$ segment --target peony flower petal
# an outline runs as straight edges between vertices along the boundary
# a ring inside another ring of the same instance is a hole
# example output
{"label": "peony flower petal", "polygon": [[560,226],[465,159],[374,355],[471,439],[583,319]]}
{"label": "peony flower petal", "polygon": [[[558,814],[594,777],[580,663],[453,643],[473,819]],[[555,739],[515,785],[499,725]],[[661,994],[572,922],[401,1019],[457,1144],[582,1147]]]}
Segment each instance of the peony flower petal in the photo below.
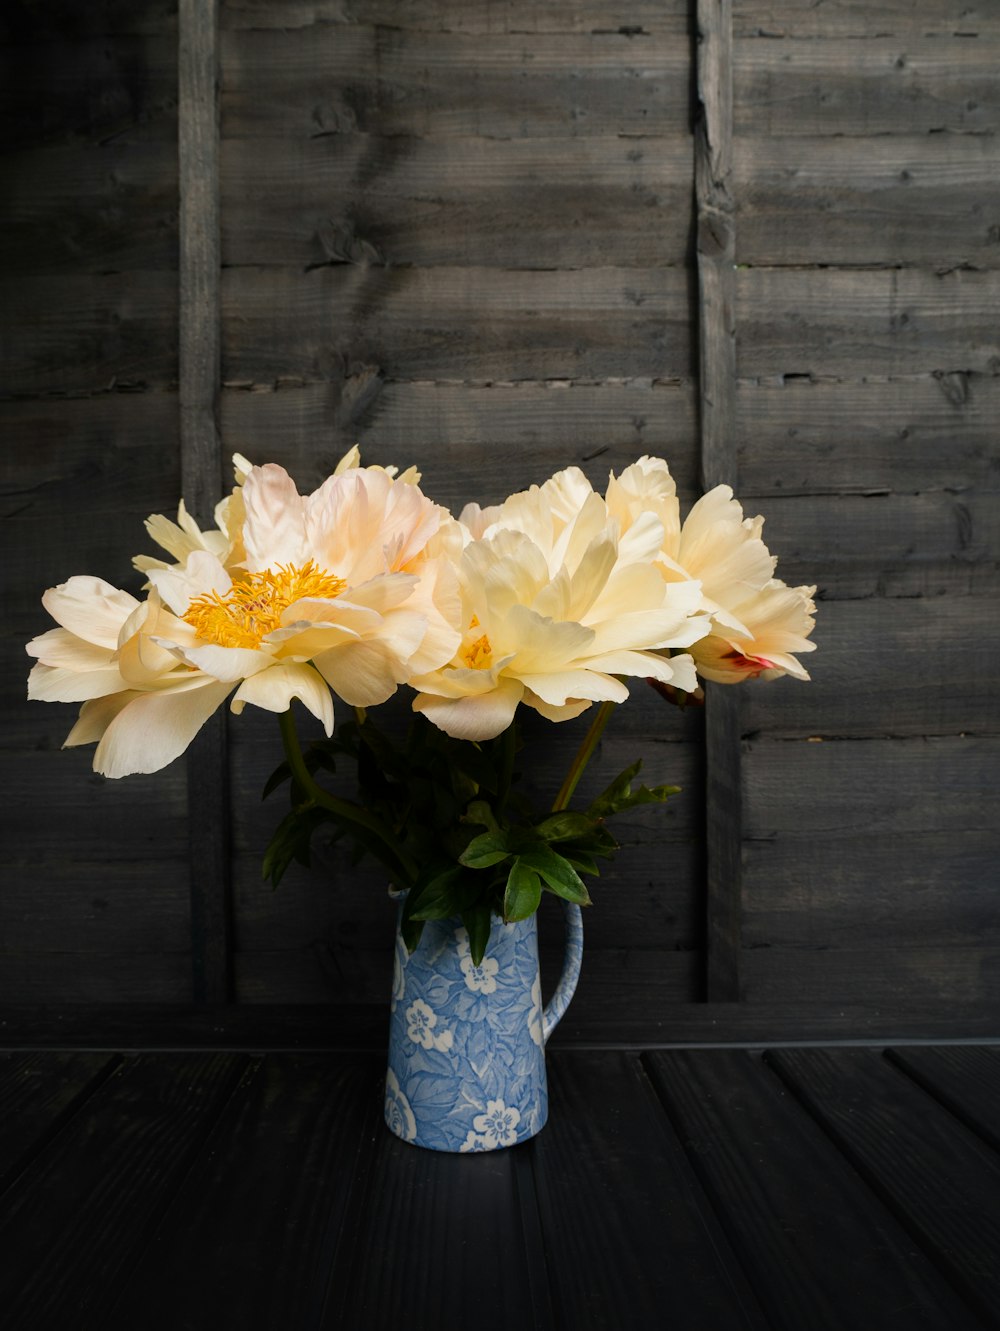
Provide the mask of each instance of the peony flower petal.
{"label": "peony flower petal", "polygon": [[196,597],[214,592],[224,598],[232,588],[232,579],[219,559],[208,551],[196,550],[189,555],[184,565],[148,570],[150,584],[173,613],[182,617]]}
{"label": "peony flower petal", "polygon": [[99,578],[87,576],[74,576],[62,584],[45,592],[42,597],[43,606],[58,624],[88,642],[113,649],[117,647],[119,629],[139,603],[134,597]]}
{"label": "peony flower petal", "polygon": [[35,701],[60,702],[80,702],[120,691],[128,687],[116,665],[108,665],[103,668],[80,670],[64,667],[53,667],[40,663],[31,668],[28,679],[28,699]]}
{"label": "peony flower petal", "polygon": [[617,680],[588,668],[584,669],[556,671],[544,674],[519,673],[520,681],[546,703],[559,706],[565,705],[570,698],[623,703],[629,695],[626,687]]}
{"label": "peony flower petal", "polygon": [[80,711],[78,719],[64,742],[63,747],[74,747],[99,741],[110,724],[129,703],[142,695],[135,691],[128,690],[85,702]]}
{"label": "peony flower petal", "polygon": [[328,686],[316,670],[306,664],[280,663],[258,673],[242,683],[233,698],[230,709],[236,714],[241,714],[246,703],[280,714],[288,710],[293,698],[298,698],[323,725],[328,738],[333,734],[334,720],[333,701]]}
{"label": "peony flower petal", "polygon": [[518,704],[524,693],[523,685],[513,679],[501,679],[495,688],[486,693],[452,699],[444,699],[420,693],[413,701],[413,710],[422,713],[436,726],[454,738],[480,741],[494,738],[508,728],[513,718]]}
{"label": "peony flower petal", "polygon": [[312,556],[305,534],[305,502],[298,492],[294,482],[285,469],[274,463],[252,469],[241,488],[246,515],[243,530],[247,569],[252,572],[306,564]]}
{"label": "peony flower petal", "polygon": [[176,687],[134,696],[109,723],[95,753],[94,770],[106,776],[115,778],[133,774],[159,771],[183,753],[199,730],[232,690],[232,685],[201,677]]}
{"label": "peony flower petal", "polygon": [[114,653],[111,648],[89,642],[64,628],[55,628],[35,637],[26,646],[26,653],[48,666],[63,666],[80,670],[100,669],[110,665]]}

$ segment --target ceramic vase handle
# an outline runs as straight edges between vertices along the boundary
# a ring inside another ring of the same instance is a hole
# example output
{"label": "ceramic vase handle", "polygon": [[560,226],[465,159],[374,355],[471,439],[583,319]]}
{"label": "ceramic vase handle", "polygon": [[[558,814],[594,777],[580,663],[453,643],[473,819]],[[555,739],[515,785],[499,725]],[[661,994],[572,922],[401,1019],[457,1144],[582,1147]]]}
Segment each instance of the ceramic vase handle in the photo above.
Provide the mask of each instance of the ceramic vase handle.
{"label": "ceramic vase handle", "polygon": [[542,1015],[542,1028],[543,1044],[547,1042],[552,1032],[565,1012],[575,992],[581,968],[583,947],[582,909],[577,905],[565,902],[566,939],[563,968],[558,984]]}

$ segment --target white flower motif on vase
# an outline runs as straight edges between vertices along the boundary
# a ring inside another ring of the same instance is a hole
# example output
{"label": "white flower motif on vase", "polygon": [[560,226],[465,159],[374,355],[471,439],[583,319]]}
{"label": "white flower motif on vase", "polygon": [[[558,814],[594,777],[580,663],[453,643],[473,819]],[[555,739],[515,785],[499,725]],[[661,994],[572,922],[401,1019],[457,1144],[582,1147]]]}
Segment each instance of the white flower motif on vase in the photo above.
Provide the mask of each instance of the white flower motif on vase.
{"label": "white flower motif on vase", "polygon": [[517,1139],[517,1127],[521,1120],[520,1110],[512,1106],[508,1108],[501,1099],[488,1100],[485,1113],[473,1117],[473,1127],[475,1132],[484,1135],[486,1150],[514,1144]]}
{"label": "white flower motif on vase", "polygon": [[407,1033],[410,1040],[427,1050],[434,1049],[443,1052],[451,1049],[453,1042],[453,1034],[449,1029],[443,1029],[435,1034],[434,1030],[438,1021],[437,1015],[424,1000],[417,999],[406,1009]]}
{"label": "white flower motif on vase", "polygon": [[528,1014],[528,1025],[530,1037],[536,1046],[542,1047],[544,1043],[542,1016],[542,996],[540,975],[534,979],[531,989],[531,999],[532,1005]]}
{"label": "white flower motif on vase", "polygon": [[395,1074],[389,1068],[386,1078],[385,1113],[386,1122],[392,1132],[404,1140],[411,1141],[416,1138],[416,1124],[411,1107],[406,1097],[402,1092]]}
{"label": "white flower motif on vase", "polygon": [[486,1137],[471,1130],[468,1133],[464,1142],[459,1148],[460,1153],[482,1152],[489,1149]]}
{"label": "white flower motif on vase", "polygon": [[499,963],[492,957],[484,957],[482,961],[478,966],[474,963],[470,954],[461,956],[460,966],[464,977],[466,987],[472,991],[484,994],[490,994],[495,992],[497,988],[496,976],[499,969]]}

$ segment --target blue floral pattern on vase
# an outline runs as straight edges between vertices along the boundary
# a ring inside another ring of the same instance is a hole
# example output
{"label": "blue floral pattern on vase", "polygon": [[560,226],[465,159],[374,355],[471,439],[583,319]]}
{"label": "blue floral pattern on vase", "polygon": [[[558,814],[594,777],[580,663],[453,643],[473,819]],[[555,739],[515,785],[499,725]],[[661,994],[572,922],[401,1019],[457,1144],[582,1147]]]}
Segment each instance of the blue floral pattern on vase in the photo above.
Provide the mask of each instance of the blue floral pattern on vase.
{"label": "blue floral pattern on vase", "polygon": [[[535,916],[509,925],[494,917],[486,953],[479,965],[474,964],[467,932],[459,919],[427,921],[415,953],[408,955],[397,930],[392,992],[389,1063],[386,1085],[385,1118],[390,1129],[402,1139],[432,1149],[465,1153],[500,1149],[534,1136],[546,1122],[548,1102],[544,1055],[546,1013],[542,1009]],[[579,969],[580,947],[571,945],[559,992],[567,1003]],[[570,921],[567,943],[579,942]]]}

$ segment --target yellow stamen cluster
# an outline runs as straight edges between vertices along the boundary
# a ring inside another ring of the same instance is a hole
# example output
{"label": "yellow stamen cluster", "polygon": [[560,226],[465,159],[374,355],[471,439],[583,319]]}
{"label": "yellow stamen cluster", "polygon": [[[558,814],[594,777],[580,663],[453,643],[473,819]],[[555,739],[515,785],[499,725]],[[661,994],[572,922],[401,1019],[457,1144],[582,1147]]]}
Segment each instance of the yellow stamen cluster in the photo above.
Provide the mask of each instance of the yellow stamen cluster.
{"label": "yellow stamen cluster", "polygon": [[486,669],[491,665],[492,647],[488,636],[484,634],[473,642],[462,649],[461,657],[467,668],[474,669]]}
{"label": "yellow stamen cluster", "polygon": [[291,565],[249,574],[223,597],[216,592],[207,593],[193,599],[183,617],[195,630],[199,638],[227,647],[256,649],[266,635],[280,627],[282,614],[291,605],[303,599],[331,599],[337,597],[347,585],[343,579],[322,571],[311,560],[301,567]]}

